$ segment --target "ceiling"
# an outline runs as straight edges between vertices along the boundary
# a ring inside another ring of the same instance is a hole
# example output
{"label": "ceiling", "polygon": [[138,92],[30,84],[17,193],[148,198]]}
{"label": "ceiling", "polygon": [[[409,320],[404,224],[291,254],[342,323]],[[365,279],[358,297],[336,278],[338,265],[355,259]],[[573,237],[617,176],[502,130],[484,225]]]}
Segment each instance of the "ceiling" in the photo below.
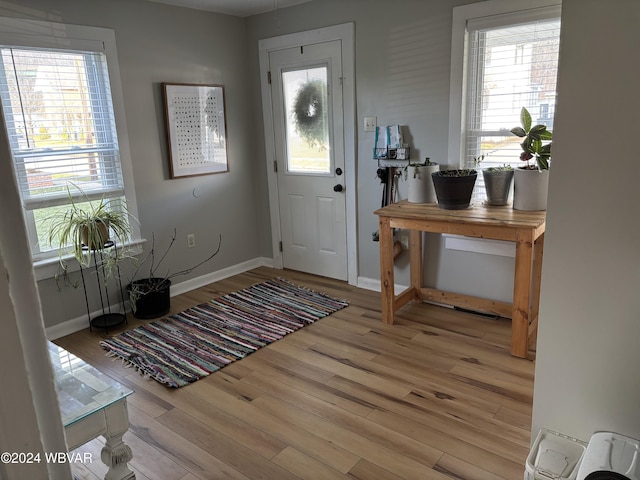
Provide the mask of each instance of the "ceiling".
{"label": "ceiling", "polygon": [[154,2],[180,6],[201,10],[226,14],[235,16],[244,17],[267,12],[275,10],[277,8],[282,8],[298,4],[305,3],[312,0],[149,0]]}

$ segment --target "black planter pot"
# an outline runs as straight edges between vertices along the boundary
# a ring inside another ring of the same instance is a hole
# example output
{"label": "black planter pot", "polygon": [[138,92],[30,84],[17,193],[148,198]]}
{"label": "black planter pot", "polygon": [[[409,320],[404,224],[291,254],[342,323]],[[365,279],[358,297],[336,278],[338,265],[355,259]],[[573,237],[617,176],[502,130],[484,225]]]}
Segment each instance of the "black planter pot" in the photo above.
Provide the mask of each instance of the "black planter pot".
{"label": "black planter pot", "polygon": [[[134,317],[141,319],[148,319],[161,317],[167,314],[170,309],[170,291],[171,281],[166,279],[158,278],[147,278],[133,281],[127,287],[127,291],[132,305],[133,313]],[[135,302],[135,310],[133,307]]]}
{"label": "black planter pot", "polygon": [[477,177],[477,172],[462,176],[448,175],[449,170],[448,171],[434,172],[432,176],[438,202],[438,207],[444,209],[455,210],[464,209],[469,207],[473,190]]}

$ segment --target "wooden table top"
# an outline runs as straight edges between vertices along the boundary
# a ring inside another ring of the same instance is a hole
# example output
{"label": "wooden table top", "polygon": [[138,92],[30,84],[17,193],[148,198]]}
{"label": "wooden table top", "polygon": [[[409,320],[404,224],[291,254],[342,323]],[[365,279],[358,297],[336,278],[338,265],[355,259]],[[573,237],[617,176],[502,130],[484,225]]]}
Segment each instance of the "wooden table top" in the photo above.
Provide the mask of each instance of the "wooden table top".
{"label": "wooden table top", "polygon": [[379,209],[373,213],[379,216],[400,219],[428,220],[432,221],[493,226],[499,226],[517,228],[521,227],[544,230],[546,211],[526,211],[514,210],[511,205],[502,206],[474,205],[466,209],[458,210],[447,210],[439,208],[436,203],[419,204],[415,203],[409,203],[406,199]]}

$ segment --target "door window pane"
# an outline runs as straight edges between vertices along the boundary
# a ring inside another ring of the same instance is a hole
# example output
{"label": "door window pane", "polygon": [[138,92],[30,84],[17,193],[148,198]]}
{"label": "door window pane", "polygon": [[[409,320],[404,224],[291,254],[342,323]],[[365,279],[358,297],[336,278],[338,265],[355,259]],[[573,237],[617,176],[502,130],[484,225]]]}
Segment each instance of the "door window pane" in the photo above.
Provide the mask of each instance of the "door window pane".
{"label": "door window pane", "polygon": [[327,92],[327,67],[315,67],[307,69],[283,72],[282,77],[286,116],[285,121],[287,172],[294,173],[331,174],[331,163],[329,129],[329,102]]}

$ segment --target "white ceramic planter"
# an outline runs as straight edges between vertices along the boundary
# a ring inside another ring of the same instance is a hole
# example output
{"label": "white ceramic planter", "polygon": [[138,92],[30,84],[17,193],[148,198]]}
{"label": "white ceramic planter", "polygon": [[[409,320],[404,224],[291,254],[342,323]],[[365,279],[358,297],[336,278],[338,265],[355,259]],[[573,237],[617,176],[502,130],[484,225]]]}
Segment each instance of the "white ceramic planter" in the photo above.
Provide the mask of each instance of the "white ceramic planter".
{"label": "white ceramic planter", "polygon": [[431,174],[440,169],[439,163],[434,165],[425,165],[416,167],[412,166],[409,166],[407,171],[408,193],[408,202],[413,203],[435,203],[437,200]]}
{"label": "white ceramic planter", "polygon": [[546,210],[547,206],[547,200],[549,176],[549,170],[540,171],[517,168],[514,174],[514,197],[513,208],[517,210],[534,211]]}

